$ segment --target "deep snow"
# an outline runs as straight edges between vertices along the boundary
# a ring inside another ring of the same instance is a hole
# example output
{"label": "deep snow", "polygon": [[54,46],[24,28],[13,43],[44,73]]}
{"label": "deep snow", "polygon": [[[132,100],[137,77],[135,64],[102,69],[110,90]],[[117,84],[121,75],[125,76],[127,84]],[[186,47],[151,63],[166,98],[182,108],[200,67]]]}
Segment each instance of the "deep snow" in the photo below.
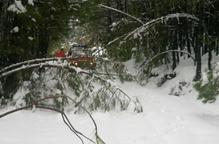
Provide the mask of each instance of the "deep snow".
{"label": "deep snow", "polygon": [[[176,71],[177,75],[175,79],[166,82],[161,88],[157,88],[155,85],[156,80],[151,80],[150,85],[142,87],[133,82],[129,83],[118,83],[118,86],[124,90],[129,96],[138,97],[144,109],[143,113],[138,114],[131,111],[117,111],[102,113],[104,112],[93,112],[93,116],[97,123],[99,135],[108,144],[191,144],[219,144],[219,107],[218,102],[211,104],[204,104],[197,100],[197,92],[192,87],[191,81],[194,76],[195,67],[191,62],[185,61],[180,64]],[[80,142],[77,138],[67,127],[63,122],[60,114],[43,110],[37,110],[35,111],[22,111],[0,119],[0,144],[80,144]],[[94,139],[94,128],[91,121],[87,115],[83,114],[76,115],[72,113],[67,113],[74,126],[79,130],[90,137]],[[186,81],[189,85],[184,89],[184,93],[180,97],[169,95],[171,88],[176,87],[180,81]],[[11,108],[0,110],[1,113]]]}

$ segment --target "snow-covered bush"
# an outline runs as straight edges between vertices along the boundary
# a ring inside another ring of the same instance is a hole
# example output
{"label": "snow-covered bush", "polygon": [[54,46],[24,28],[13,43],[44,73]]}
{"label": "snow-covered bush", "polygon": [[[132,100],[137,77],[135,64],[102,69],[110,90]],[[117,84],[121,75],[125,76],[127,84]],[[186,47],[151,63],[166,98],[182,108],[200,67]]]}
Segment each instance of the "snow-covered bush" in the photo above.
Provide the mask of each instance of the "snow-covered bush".
{"label": "snow-covered bush", "polygon": [[154,83],[159,87],[160,87],[167,81],[176,77],[176,73],[172,70],[170,64],[162,65],[157,65],[153,63],[149,63],[147,64],[142,66],[139,70],[136,77],[137,81],[140,85],[145,85],[152,81]]}
{"label": "snow-covered bush", "polygon": [[202,100],[202,102],[207,103],[211,103],[215,102],[217,97],[219,94],[219,63],[216,63],[212,65],[212,70],[207,72],[203,72],[203,76],[202,80],[199,81],[194,84],[194,88],[199,92],[198,99]]}
{"label": "snow-covered bush", "polygon": [[189,82],[184,81],[180,81],[177,85],[170,89],[172,90],[170,91],[169,95],[178,96],[182,96],[187,94],[191,92],[191,83]]}
{"label": "snow-covered bush", "polygon": [[[46,68],[42,67],[33,71],[29,80],[27,81],[23,81],[22,85],[14,96],[13,101],[17,107],[29,105],[35,103],[44,105],[48,105],[55,108],[73,110],[76,112],[81,112],[85,108],[92,111],[97,110],[107,111],[115,109],[124,110],[128,109],[130,102],[135,104],[133,100],[120,89],[114,85],[112,81],[103,76],[96,73],[82,72],[71,72],[67,69],[53,68]],[[140,108],[136,108],[134,106],[133,110]],[[72,101],[68,101],[70,97]],[[139,112],[142,110],[136,110]],[[46,98],[51,97],[48,99]]]}

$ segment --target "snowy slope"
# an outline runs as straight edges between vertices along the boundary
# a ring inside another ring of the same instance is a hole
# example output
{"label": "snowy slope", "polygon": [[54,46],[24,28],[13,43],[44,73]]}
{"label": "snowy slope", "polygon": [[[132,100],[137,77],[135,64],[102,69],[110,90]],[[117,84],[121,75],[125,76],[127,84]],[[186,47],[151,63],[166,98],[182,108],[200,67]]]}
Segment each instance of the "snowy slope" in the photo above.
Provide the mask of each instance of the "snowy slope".
{"label": "snowy slope", "polygon": [[[185,93],[180,97],[169,95],[171,89],[182,81],[191,82],[195,69],[193,63],[183,62],[177,70],[177,78],[171,80],[166,83],[159,89],[152,85],[153,80],[149,86],[142,87],[133,82],[131,83],[118,83],[118,86],[124,90],[128,95],[138,97],[144,108],[144,112],[138,114],[131,111],[116,111],[104,113],[102,112],[94,112],[93,114],[98,126],[98,131],[102,139],[108,144],[188,144],[219,144],[219,107],[218,102],[211,104],[204,104],[196,100],[197,92],[192,89],[192,83],[185,89]],[[80,142],[77,138],[64,124],[60,115],[56,113],[40,110],[36,110],[35,112],[29,111],[23,111],[0,119],[0,144],[76,144],[80,144]],[[94,131],[93,126],[89,118],[85,114],[77,115],[68,112],[68,115],[73,124],[76,128],[90,137],[94,139]],[[1,113],[7,109],[0,110]]]}

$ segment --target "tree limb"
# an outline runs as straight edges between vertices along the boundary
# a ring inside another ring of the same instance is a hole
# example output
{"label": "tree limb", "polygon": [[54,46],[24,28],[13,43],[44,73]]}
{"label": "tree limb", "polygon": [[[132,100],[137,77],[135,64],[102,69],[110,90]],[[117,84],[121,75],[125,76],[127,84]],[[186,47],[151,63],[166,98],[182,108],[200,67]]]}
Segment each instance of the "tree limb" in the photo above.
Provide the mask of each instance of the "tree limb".
{"label": "tree limb", "polygon": [[122,11],[108,6],[101,4],[100,4],[97,6],[104,8],[112,10],[118,12],[131,18],[143,25],[145,23],[143,22],[139,19],[129,14]]}

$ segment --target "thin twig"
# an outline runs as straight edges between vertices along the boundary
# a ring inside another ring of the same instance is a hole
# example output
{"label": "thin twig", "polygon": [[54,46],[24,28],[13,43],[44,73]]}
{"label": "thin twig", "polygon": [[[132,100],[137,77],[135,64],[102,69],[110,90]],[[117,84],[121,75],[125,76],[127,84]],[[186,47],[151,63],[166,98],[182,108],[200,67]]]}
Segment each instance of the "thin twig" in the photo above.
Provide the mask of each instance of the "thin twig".
{"label": "thin twig", "polygon": [[80,140],[82,144],[84,144],[83,139],[75,132],[74,128],[73,128],[67,123],[63,114],[62,112],[61,114],[63,121],[68,127]]}

